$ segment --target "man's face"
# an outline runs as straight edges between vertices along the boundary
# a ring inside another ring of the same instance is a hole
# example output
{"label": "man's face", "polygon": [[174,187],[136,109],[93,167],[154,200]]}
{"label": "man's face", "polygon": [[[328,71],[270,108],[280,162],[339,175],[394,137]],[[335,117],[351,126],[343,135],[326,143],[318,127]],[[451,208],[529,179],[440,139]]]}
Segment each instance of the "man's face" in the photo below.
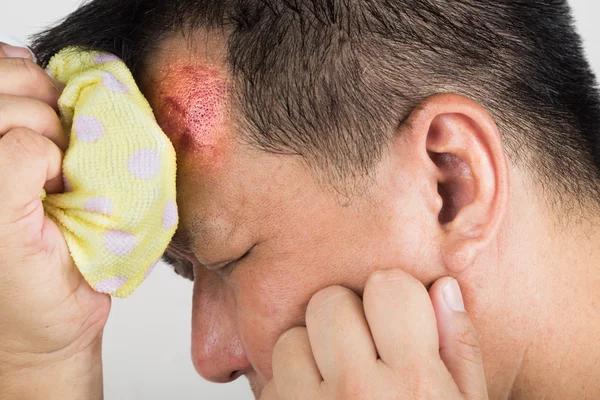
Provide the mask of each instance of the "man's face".
{"label": "man's face", "polygon": [[[426,283],[435,273],[426,264],[427,249],[422,245],[428,229],[419,218],[422,205],[415,184],[402,173],[389,174],[387,166],[397,161],[384,160],[368,193],[348,199],[318,184],[298,156],[268,154],[244,144],[243,133],[236,125],[238,110],[233,106],[230,79],[217,43],[208,41],[191,53],[181,38],[168,39],[146,72],[142,86],[155,112],[159,123],[172,140],[178,155],[178,175],[177,182],[180,222],[177,237],[188,236],[190,248],[185,249],[175,243],[168,253],[173,256],[184,251],[197,262],[194,267],[192,355],[195,366],[201,375],[213,381],[226,382],[245,373],[257,396],[272,375],[271,364],[272,350],[280,335],[291,327],[303,325],[306,305],[314,292],[331,285],[342,285],[360,292],[368,275],[375,269],[404,267]],[[407,177],[410,173],[410,158],[404,163],[395,165],[396,172],[405,170]]]}

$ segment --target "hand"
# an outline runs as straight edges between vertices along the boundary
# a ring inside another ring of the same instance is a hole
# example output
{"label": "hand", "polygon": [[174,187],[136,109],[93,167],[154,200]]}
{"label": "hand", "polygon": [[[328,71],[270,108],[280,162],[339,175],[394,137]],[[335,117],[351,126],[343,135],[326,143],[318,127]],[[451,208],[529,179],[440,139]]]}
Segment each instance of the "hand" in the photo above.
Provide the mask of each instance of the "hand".
{"label": "hand", "polygon": [[[42,186],[49,193],[61,192],[63,188],[61,164],[68,142],[57,114],[57,103],[62,87],[33,62],[29,50],[2,46],[0,52],[0,377],[0,399],[4,393],[3,386],[14,371],[19,371],[20,376],[27,376],[23,371],[43,371],[66,360],[89,358],[81,355],[92,350],[99,352],[100,337],[110,311],[110,298],[91,289],[75,267],[63,237],[57,226],[45,215],[40,197]],[[82,366],[87,372],[92,367]],[[37,388],[33,381],[28,385]]]}
{"label": "hand", "polygon": [[341,399],[462,399],[479,400],[488,398],[481,355],[476,332],[464,308],[461,295],[455,280],[448,278],[439,279],[431,288],[429,294],[421,283],[400,269],[375,272],[367,281],[362,302],[354,292],[341,287],[330,287],[315,294],[309,303],[306,314],[306,327],[293,328],[282,335],[275,347],[273,357],[273,379],[265,389],[260,400]]}

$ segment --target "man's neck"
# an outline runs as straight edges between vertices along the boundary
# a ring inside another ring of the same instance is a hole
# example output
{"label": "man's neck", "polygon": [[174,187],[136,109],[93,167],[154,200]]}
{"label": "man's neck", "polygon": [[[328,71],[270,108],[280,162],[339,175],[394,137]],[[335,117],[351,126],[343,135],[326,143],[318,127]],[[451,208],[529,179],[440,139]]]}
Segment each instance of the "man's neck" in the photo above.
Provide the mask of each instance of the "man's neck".
{"label": "man's neck", "polygon": [[494,249],[479,261],[471,281],[472,314],[481,339],[491,399],[573,399],[600,398],[600,317],[600,223],[586,218],[570,219],[570,225],[559,228],[547,221],[546,213],[520,207],[511,212]]}

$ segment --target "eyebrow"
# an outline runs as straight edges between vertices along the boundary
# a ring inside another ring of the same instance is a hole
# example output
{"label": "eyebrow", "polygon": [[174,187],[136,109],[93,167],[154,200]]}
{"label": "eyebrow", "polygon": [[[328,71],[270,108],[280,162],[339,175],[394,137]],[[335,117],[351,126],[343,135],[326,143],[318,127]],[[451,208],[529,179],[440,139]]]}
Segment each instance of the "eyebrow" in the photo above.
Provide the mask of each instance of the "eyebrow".
{"label": "eyebrow", "polygon": [[206,223],[206,219],[199,215],[194,214],[190,216],[189,222],[185,227],[180,223],[169,244],[169,247],[186,252],[193,252],[194,248],[194,242],[193,238],[201,236],[206,238],[206,233],[209,228]]}
{"label": "eyebrow", "polygon": [[192,236],[188,228],[178,228],[172,238],[168,246],[173,247],[178,250],[185,251],[192,251],[192,239],[191,241]]}

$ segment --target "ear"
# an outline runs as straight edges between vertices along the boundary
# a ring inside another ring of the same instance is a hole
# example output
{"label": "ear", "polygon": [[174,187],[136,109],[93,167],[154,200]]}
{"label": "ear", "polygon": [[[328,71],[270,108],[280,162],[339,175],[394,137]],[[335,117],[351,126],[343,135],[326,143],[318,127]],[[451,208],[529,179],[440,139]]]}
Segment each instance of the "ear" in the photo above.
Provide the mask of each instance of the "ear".
{"label": "ear", "polygon": [[[431,96],[413,111],[404,125],[409,132],[401,132],[412,137],[411,142],[417,146],[417,151],[426,151],[431,163],[430,167],[434,172],[431,179],[437,180],[438,198],[436,202],[439,206],[438,222],[441,233],[441,254],[446,268],[456,274],[462,272],[472,265],[476,256],[488,246],[497,234],[507,208],[509,184],[509,179],[507,163],[499,132],[492,118],[481,105],[463,96],[451,94]],[[435,187],[435,182],[431,182],[431,187]]]}

